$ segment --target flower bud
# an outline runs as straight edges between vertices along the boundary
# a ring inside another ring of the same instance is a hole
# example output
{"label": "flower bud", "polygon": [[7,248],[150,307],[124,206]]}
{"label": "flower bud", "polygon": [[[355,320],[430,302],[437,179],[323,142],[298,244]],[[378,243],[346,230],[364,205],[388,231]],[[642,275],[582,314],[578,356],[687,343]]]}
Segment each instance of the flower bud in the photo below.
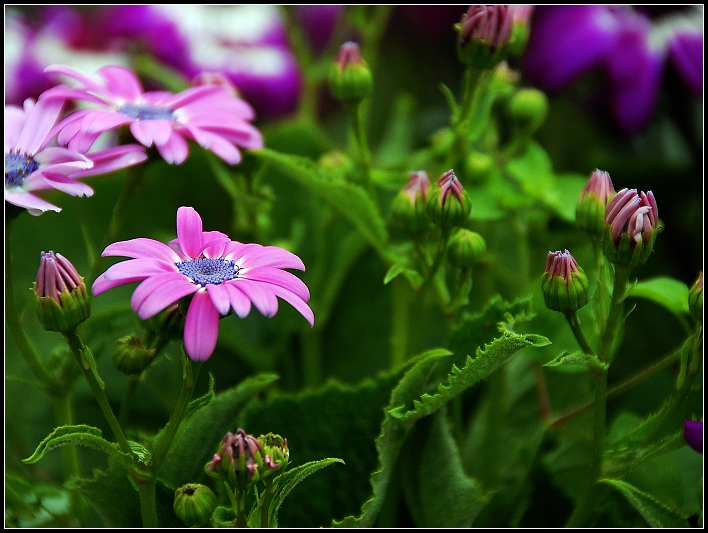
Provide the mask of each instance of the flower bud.
{"label": "flower bud", "polygon": [[142,340],[136,335],[130,335],[116,341],[112,355],[112,361],[115,367],[122,373],[126,375],[139,375],[151,364],[155,356],[155,352],[143,346]]}
{"label": "flower bud", "polygon": [[287,467],[289,459],[289,451],[287,443],[287,439],[282,438],[281,436],[273,433],[269,433],[266,435],[261,435],[258,440],[263,450],[264,458],[264,465],[268,467],[263,469],[261,473],[263,477],[277,470],[279,473],[284,471]]}
{"label": "flower bud", "polygon": [[454,266],[462,269],[470,267],[480,262],[486,254],[486,243],[483,237],[479,234],[473,231],[463,228],[455,232],[448,242],[447,249],[447,256],[450,263]]}
{"label": "flower bud", "polygon": [[520,57],[525,50],[529,39],[530,31],[530,21],[533,11],[534,5],[510,5],[513,21],[511,37],[507,45],[508,55],[515,57]]}
{"label": "flower bud", "polygon": [[59,254],[50,251],[41,253],[40,267],[34,289],[36,296],[36,307],[39,320],[43,328],[48,331],[67,332],[73,330],[90,316],[90,297],[86,289],[83,278],[78,273],[72,263]]}
{"label": "flower bud", "polygon": [[610,261],[616,264],[633,267],[645,263],[652,252],[658,229],[658,212],[657,205],[652,192],[638,194],[636,189],[624,189],[618,192],[611,200],[607,206],[605,218],[604,252]]}
{"label": "flower bud", "polygon": [[165,309],[147,320],[142,321],[151,338],[160,338],[170,340],[182,340],[184,335],[185,315],[182,311],[179,303],[175,303]]}
{"label": "flower bud", "polygon": [[427,214],[434,223],[442,228],[448,228],[458,226],[463,226],[469,217],[471,210],[471,203],[468,195],[453,170],[449,170],[441,176],[438,182],[438,187],[429,194],[426,204]]}
{"label": "flower bud", "polygon": [[456,27],[459,35],[458,46],[458,54],[460,59],[469,66],[482,69],[490,69],[506,57],[506,47],[511,37],[513,22],[513,15],[508,5],[471,5]]}
{"label": "flower bud", "polygon": [[[270,474],[271,471],[277,469],[280,465],[274,462],[272,455],[266,459],[261,442],[251,435],[245,433],[240,427],[235,435],[230,432],[223,438],[216,453],[210,462],[205,465],[205,472],[209,475],[227,481],[230,485],[244,488]],[[281,455],[287,452],[287,442],[284,443],[285,451]]]}
{"label": "flower bud", "polygon": [[470,151],[465,160],[465,176],[470,180],[475,183],[483,184],[488,182],[494,171],[494,158],[487,154],[473,150]]}
{"label": "flower bud", "polygon": [[366,63],[361,56],[357,43],[347,42],[341,46],[339,53],[329,72],[329,87],[334,97],[341,101],[348,102],[354,102],[362,100],[371,94],[373,87],[373,79],[370,71]]}
{"label": "flower bud", "polygon": [[608,172],[597,169],[591,175],[588,182],[581,192],[576,209],[576,225],[581,229],[594,236],[601,237],[604,230],[604,222],[606,211],[606,207],[609,202],[616,193]]}
{"label": "flower bud", "polygon": [[206,525],[209,521],[217,505],[217,498],[213,491],[207,486],[199,484],[186,484],[176,490],[173,506],[174,513],[187,527],[197,527]]}
{"label": "flower bud", "polygon": [[415,235],[422,233],[428,228],[430,223],[427,217],[426,210],[426,201],[430,184],[428,176],[425,171],[415,171],[410,173],[408,183],[399,193],[394,199],[391,206],[391,219],[394,224],[406,232]]}
{"label": "flower bud", "polygon": [[518,90],[511,98],[507,106],[507,114],[512,121],[516,125],[523,131],[529,134],[534,133],[545,121],[548,115],[549,105],[546,95],[541,90],[530,88]]}
{"label": "flower bud", "polygon": [[703,315],[703,272],[701,271],[696,281],[689,291],[688,298],[688,306],[691,316],[698,321],[702,321]]}
{"label": "flower bud", "polygon": [[563,251],[549,252],[547,259],[544,273],[542,277],[542,289],[546,306],[552,310],[563,312],[574,312],[586,305],[588,301],[589,291],[589,283],[586,274],[569,251]]}

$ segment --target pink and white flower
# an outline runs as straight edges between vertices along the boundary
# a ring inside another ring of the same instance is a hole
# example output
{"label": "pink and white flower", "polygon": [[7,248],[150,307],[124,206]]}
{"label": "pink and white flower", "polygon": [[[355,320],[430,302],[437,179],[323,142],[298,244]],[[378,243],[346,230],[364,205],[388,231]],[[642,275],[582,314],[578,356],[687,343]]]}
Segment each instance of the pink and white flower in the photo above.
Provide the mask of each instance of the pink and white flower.
{"label": "pink and white flower", "polygon": [[132,259],[115,264],[97,278],[92,287],[93,294],[97,296],[110,289],[129,283],[140,282],[131,298],[131,306],[141,319],[148,319],[185,297],[190,297],[184,328],[184,346],[189,357],[196,361],[205,361],[211,356],[216,347],[220,317],[234,312],[242,319],[250,313],[252,303],[264,316],[273,317],[278,311],[278,297],[291,304],[310,324],[314,326],[314,315],[307,303],[310,297],[308,287],[297,277],[283,268],[305,269],[303,262],[294,254],[282,248],[251,243],[246,244],[230,240],[228,236],[218,231],[203,231],[202,220],[196,210],[190,207],[180,207],[177,212],[177,238],[167,244],[147,238],[138,238],[109,245],[101,256],[124,256]]}
{"label": "pink and white flower", "polygon": [[69,67],[56,65],[46,68],[47,72],[64,75],[78,82],[72,87],[58,86],[44,92],[41,99],[74,100],[86,102],[95,106],[74,112],[59,124],[58,142],[80,151],[88,150],[102,133],[127,125],[135,139],[148,148],[153,145],[168,163],[182,164],[188,156],[187,139],[192,139],[230,164],[238,164],[243,157],[239,148],[258,149],[263,147],[263,136],[250,122],[255,116],[252,106],[220,85],[202,85],[190,88],[176,94],[165,91],[144,91],[140,81],[132,71],[120,66],[104,66],[97,71],[101,81],[96,81]]}
{"label": "pink and white flower", "polygon": [[54,100],[36,102],[28,98],[22,107],[5,105],[5,201],[16,206],[27,209],[30,214],[37,216],[49,210],[58,212],[62,209],[35,195],[37,191],[56,189],[73,196],[91,196],[94,189],[76,179],[105,173],[142,162],[147,158],[143,147],[136,145],[126,145],[96,152],[92,154],[84,154],[71,149],[53,145],[55,124],[61,112],[63,102]]}

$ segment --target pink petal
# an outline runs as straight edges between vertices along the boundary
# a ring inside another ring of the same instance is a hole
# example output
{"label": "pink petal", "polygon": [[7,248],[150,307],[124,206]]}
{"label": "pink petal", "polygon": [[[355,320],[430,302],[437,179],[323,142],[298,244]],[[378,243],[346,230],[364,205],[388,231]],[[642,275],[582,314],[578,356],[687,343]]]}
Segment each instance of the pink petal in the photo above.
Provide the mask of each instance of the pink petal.
{"label": "pink petal", "polygon": [[101,174],[107,174],[114,171],[141,163],[147,160],[148,157],[143,146],[135,144],[130,144],[99,151],[89,154],[91,159],[94,163],[93,168],[73,173],[69,176],[76,179]]}
{"label": "pink petal", "polygon": [[197,258],[202,250],[202,233],[203,227],[201,217],[194,208],[182,206],[178,209],[177,216],[177,234],[180,249],[191,258]]}
{"label": "pink petal", "polygon": [[135,120],[130,126],[130,131],[139,142],[146,146],[161,146],[168,142],[172,134],[172,122],[167,120]]}
{"label": "pink petal", "polygon": [[23,125],[25,121],[25,113],[20,107],[12,105],[5,105],[5,115],[4,119],[5,125],[5,138],[4,142],[5,146],[5,153],[8,153],[15,148]]}
{"label": "pink petal", "polygon": [[99,84],[91,78],[72,68],[62,65],[51,65],[44,69],[45,73],[58,74],[62,74],[78,81],[87,88],[103,94],[105,91],[104,87]]}
{"label": "pink petal", "polygon": [[314,314],[310,307],[305,302],[288,290],[276,285],[271,287],[274,294],[287,302],[295,308],[308,322],[312,326],[314,326]]}
{"label": "pink petal", "polygon": [[59,174],[48,172],[44,172],[43,175],[49,186],[72,196],[92,196],[94,191],[90,186],[71,178]]}
{"label": "pink petal", "polygon": [[210,284],[206,285],[206,288],[212,303],[219,314],[225,316],[229,313],[230,307],[230,301],[229,292],[224,283],[220,284]]}
{"label": "pink petal", "polygon": [[204,148],[213,152],[223,160],[232,165],[240,163],[242,158],[240,151],[232,144],[221,136],[192,126],[185,128],[198,144]]}
{"label": "pink petal", "polygon": [[130,70],[122,66],[108,65],[100,68],[97,72],[106,82],[106,88],[112,93],[129,101],[135,101],[142,95],[143,91],[142,85],[135,74]]}
{"label": "pink petal", "polygon": [[63,102],[58,100],[39,101],[26,116],[24,124],[17,140],[16,147],[26,153],[31,154],[36,154],[45,144],[49,140],[48,135],[55,123],[63,106]]}
{"label": "pink petal", "polygon": [[40,215],[44,212],[51,210],[59,213],[62,209],[34,195],[27,192],[22,192],[18,193],[5,191],[5,201],[19,207],[26,208],[31,215],[36,216]]}
{"label": "pink petal", "polygon": [[251,301],[243,292],[239,290],[236,283],[230,281],[223,284],[227,289],[229,294],[231,306],[236,314],[241,318],[245,318],[250,313],[251,305]]}
{"label": "pink petal", "polygon": [[95,297],[109,290],[120,286],[126,284],[136,281],[141,281],[139,280],[143,278],[133,280],[129,278],[124,279],[110,280],[106,279],[105,273],[99,276],[94,282],[92,286],[92,292]]}
{"label": "pink petal", "polygon": [[114,256],[121,256],[133,258],[149,258],[160,259],[174,263],[182,261],[178,254],[164,243],[148,238],[138,238],[129,240],[117,242],[107,246],[101,257]]}
{"label": "pink petal", "polygon": [[103,275],[107,280],[130,279],[125,283],[139,281],[157,274],[161,274],[167,272],[178,272],[174,263],[151,258],[141,258],[139,259],[132,259],[114,264]]}
{"label": "pink petal", "polygon": [[222,87],[214,85],[208,86],[198,86],[189,88],[164,101],[164,105],[173,109],[177,109],[195,101],[202,99],[207,98],[211,95],[219,93],[223,91]]}
{"label": "pink petal", "polygon": [[43,166],[52,165],[67,165],[67,168],[74,168],[75,170],[88,169],[93,166],[93,162],[85,155],[69,149],[61,147],[47,147],[35,156],[36,160]]}
{"label": "pink petal", "polygon": [[305,266],[301,259],[296,255],[282,248],[271,246],[264,246],[256,245],[259,247],[251,247],[240,256],[237,262],[240,267],[268,266],[278,268],[292,268],[305,271]]}
{"label": "pink petal", "polygon": [[[178,301],[183,297],[196,292],[198,286],[192,283],[185,277],[178,273],[162,273],[151,277],[142,282],[134,292],[133,297],[137,293],[139,289],[149,281],[156,280],[149,284],[147,288],[140,292],[140,297],[144,296],[137,309],[134,305],[134,298],[131,297],[131,304],[140,318],[144,320],[151,317],[165,309]],[[135,298],[136,302],[140,298]]]}
{"label": "pink petal", "polygon": [[273,317],[277,312],[278,306],[277,299],[274,294],[269,285],[254,281],[242,278],[237,278],[229,283],[236,285],[251,301],[256,308],[266,317]]}
{"label": "pink petal", "polygon": [[255,267],[244,269],[243,275],[246,279],[273,284],[284,288],[293,293],[306,302],[310,297],[309,290],[303,281],[291,273],[278,268],[268,267]]}
{"label": "pink petal", "polygon": [[215,349],[218,337],[219,314],[212,304],[206,290],[199,290],[194,294],[188,310],[185,322],[184,339],[185,351],[190,358],[195,361],[205,361],[211,356]]}
{"label": "pink petal", "polygon": [[135,120],[135,119],[126,115],[111,110],[97,109],[85,114],[81,124],[81,133],[88,134],[102,133],[109,130],[125,125],[129,124]]}
{"label": "pink petal", "polygon": [[178,133],[173,130],[168,141],[161,145],[157,145],[157,150],[168,164],[180,164],[184,162],[188,155],[188,146],[186,140]]}

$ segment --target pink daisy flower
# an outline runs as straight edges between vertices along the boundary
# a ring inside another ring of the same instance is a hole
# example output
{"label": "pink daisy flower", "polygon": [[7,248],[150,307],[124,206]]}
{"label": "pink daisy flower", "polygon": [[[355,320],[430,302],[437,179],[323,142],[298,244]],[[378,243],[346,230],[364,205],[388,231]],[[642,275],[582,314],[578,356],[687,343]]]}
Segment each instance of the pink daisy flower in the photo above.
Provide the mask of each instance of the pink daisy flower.
{"label": "pink daisy flower", "polygon": [[314,314],[306,303],[310,297],[309,290],[301,280],[283,268],[306,270],[301,259],[292,253],[279,247],[231,241],[227,235],[217,231],[203,231],[201,216],[192,207],[180,207],[177,212],[177,238],[167,244],[147,238],[138,238],[109,245],[101,256],[125,256],[133,259],[115,264],[97,278],[92,287],[95,296],[115,287],[134,282],[141,282],[133,292],[131,306],[141,319],[148,319],[185,297],[191,297],[186,316],[184,332],[184,346],[189,357],[196,361],[205,361],[212,355],[217,343],[219,318],[234,312],[241,318],[248,316],[252,303],[264,316],[273,317],[278,309],[278,297],[291,304],[313,326]]}
{"label": "pink daisy flower", "polygon": [[96,71],[100,78],[98,82],[67,66],[56,65],[47,67],[46,72],[64,75],[78,82],[74,87],[58,86],[43,92],[42,99],[72,99],[95,104],[93,108],[76,111],[63,120],[59,127],[58,139],[60,144],[67,144],[70,148],[85,152],[103,132],[127,125],[135,139],[146,147],[155,146],[163,158],[169,163],[182,164],[188,156],[187,139],[192,139],[230,164],[237,164],[243,159],[239,148],[258,149],[263,147],[262,135],[250,122],[254,117],[254,111],[248,103],[217,84],[192,87],[176,94],[165,91],[145,91],[136,75],[129,69],[119,66],[105,66]]}
{"label": "pink daisy flower", "polygon": [[53,128],[64,104],[57,100],[49,100],[36,103],[31,99],[26,99],[23,107],[5,105],[5,201],[16,206],[27,209],[30,214],[37,216],[49,210],[60,212],[60,208],[37,196],[35,192],[50,189],[56,189],[74,196],[91,196],[94,189],[76,179],[105,173],[142,162],[147,158],[143,147],[136,145],[127,145],[100,151],[90,154],[83,154],[71,149],[52,145],[55,136]]}

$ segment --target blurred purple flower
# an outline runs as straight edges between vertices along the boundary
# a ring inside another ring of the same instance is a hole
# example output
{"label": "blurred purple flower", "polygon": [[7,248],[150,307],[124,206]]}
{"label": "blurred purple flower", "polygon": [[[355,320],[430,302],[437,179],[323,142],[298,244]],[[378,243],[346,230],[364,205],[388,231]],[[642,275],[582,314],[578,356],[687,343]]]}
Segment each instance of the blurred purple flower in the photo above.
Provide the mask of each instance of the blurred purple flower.
{"label": "blurred purple flower", "polygon": [[302,27],[311,47],[317,52],[321,52],[329,42],[331,38],[344,6],[338,5],[299,5],[294,7],[297,20]]}
{"label": "blurred purple flower", "polygon": [[703,432],[703,421],[684,420],[684,438],[691,448],[702,454]]}
{"label": "blurred purple flower", "polygon": [[637,131],[648,125],[657,103],[666,64],[669,60],[693,92],[702,97],[703,27],[703,6],[693,6],[687,11],[673,12],[653,20],[632,7],[615,5],[566,5],[562,6],[539,6],[534,13],[530,38],[524,61],[524,70],[531,80],[544,90],[557,91],[564,88],[592,69],[601,69],[606,73],[611,107],[618,124],[629,133]]}
{"label": "blurred purple flower", "polygon": [[165,91],[144,91],[138,78],[131,70],[118,66],[104,66],[98,70],[100,83],[68,67],[56,65],[46,68],[48,72],[65,75],[77,82],[73,87],[57,86],[43,93],[41,99],[77,100],[95,104],[94,108],[82,109],[70,114],[57,126],[59,143],[81,151],[87,151],[102,133],[128,124],[133,136],[146,147],[154,145],[168,163],[182,164],[188,156],[187,138],[192,139],[230,164],[240,163],[242,156],[238,147],[249,149],[263,148],[262,134],[249,122],[254,118],[254,111],[247,102],[235,96],[221,85],[215,84],[195,86],[176,94]]}
{"label": "blurred purple flower", "polygon": [[180,207],[177,212],[177,238],[168,244],[145,238],[140,238],[110,244],[103,252],[101,256],[124,256],[132,259],[113,265],[94,282],[92,290],[95,297],[108,290],[128,283],[142,282],[134,291],[131,300],[132,308],[142,320],[148,319],[185,297],[191,296],[184,325],[184,343],[187,354],[195,361],[205,361],[212,355],[217,342],[219,317],[228,315],[233,310],[241,318],[248,316],[252,303],[264,316],[273,317],[278,311],[278,297],[291,304],[310,324],[314,326],[314,314],[306,303],[310,297],[309,290],[301,280],[283,268],[305,269],[303,262],[296,255],[279,247],[240,243],[217,231],[203,232],[201,216],[192,207]]}
{"label": "blurred purple flower", "polygon": [[66,148],[52,145],[55,138],[54,127],[63,106],[62,101],[41,101],[37,103],[28,98],[22,108],[10,105],[5,105],[5,202],[27,209],[30,214],[37,216],[49,210],[58,212],[62,209],[35,195],[36,191],[55,189],[74,196],[91,196],[94,189],[76,179],[105,173],[139,163],[147,158],[143,148],[137,145],[127,145],[85,154]]}

